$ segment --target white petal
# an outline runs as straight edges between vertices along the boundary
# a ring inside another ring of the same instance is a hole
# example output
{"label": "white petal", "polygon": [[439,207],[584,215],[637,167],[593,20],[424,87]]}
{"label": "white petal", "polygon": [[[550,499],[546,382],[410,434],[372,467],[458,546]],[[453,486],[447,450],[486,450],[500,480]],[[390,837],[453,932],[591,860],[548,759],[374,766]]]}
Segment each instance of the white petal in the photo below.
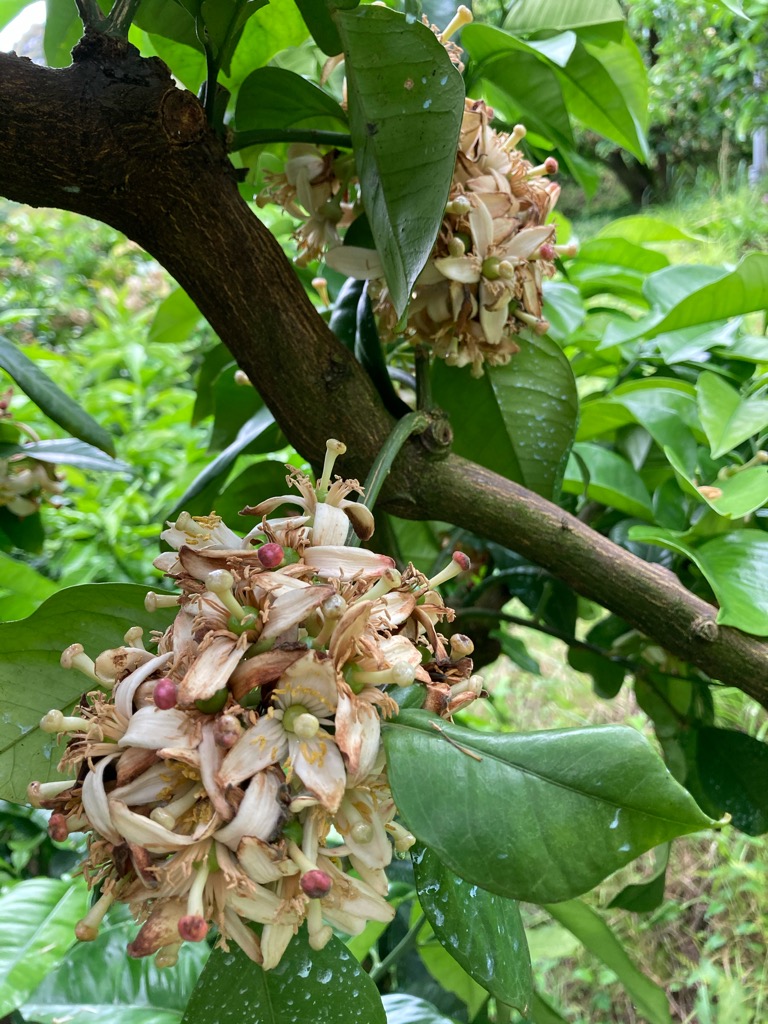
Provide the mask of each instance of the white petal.
{"label": "white petal", "polygon": [[[371,868],[384,868],[392,861],[392,846],[388,839],[381,817],[375,811],[371,797],[366,793],[357,790],[346,798],[335,823],[336,830],[343,836],[345,844],[351,853],[365,865]],[[358,821],[361,813],[363,820],[372,827],[372,839],[366,843],[360,843],[352,836],[352,824]]]}
{"label": "white petal", "polygon": [[224,933],[226,937],[232,938],[251,960],[258,964],[262,963],[261,947],[258,936],[246,925],[242,921],[235,911],[225,907],[224,914]]}
{"label": "white petal", "polygon": [[248,897],[231,894],[226,903],[241,917],[263,924],[275,924],[280,917],[283,901],[271,890],[258,886],[253,895]]}
{"label": "white petal", "polygon": [[201,780],[208,796],[215,810],[223,821],[229,821],[235,811],[226,800],[218,775],[224,756],[224,749],[216,742],[213,722],[206,722],[202,729],[202,737],[198,748]]}
{"label": "white petal", "polygon": [[216,832],[214,838],[235,851],[245,836],[252,836],[267,842],[272,838],[284,815],[284,808],[277,798],[283,783],[280,774],[274,771],[262,771],[251,779],[235,816],[229,824]]}
{"label": "white petal", "polygon": [[317,505],[312,526],[312,544],[316,546],[331,545],[344,545],[349,529],[349,520],[340,508],[323,502]]}
{"label": "white petal", "polygon": [[243,634],[236,642],[228,636],[217,636],[198,656],[178,686],[177,700],[180,707],[190,707],[198,700],[208,700],[225,687],[230,676],[241,660],[248,644],[247,635]]}
{"label": "white petal", "polygon": [[126,718],[130,718],[133,712],[133,698],[139,686],[170,661],[172,654],[168,652],[157,656],[146,662],[126,677],[115,686],[114,693],[114,701],[116,710]]}
{"label": "white petal", "polygon": [[171,853],[181,848],[193,845],[201,840],[197,835],[185,836],[176,834],[149,818],[133,812],[122,801],[112,800],[110,804],[110,810],[115,827],[124,838],[154,853]]}
{"label": "white petal", "polygon": [[383,266],[378,253],[374,250],[353,246],[339,246],[326,253],[325,260],[327,265],[345,275],[357,279],[367,280],[384,276]]}
{"label": "white petal", "polygon": [[497,345],[501,341],[508,318],[509,303],[507,302],[498,309],[494,310],[490,310],[481,304],[479,317],[481,326],[485,335],[487,342],[492,345]]}
{"label": "white petal", "polygon": [[333,879],[333,885],[328,895],[322,901],[323,914],[325,917],[328,911],[339,910],[369,920],[388,922],[395,917],[395,908],[365,882],[341,871],[329,860],[323,859],[321,866]]}
{"label": "white petal", "polygon": [[[319,585],[300,589],[290,589],[279,593],[269,608],[266,624],[259,636],[260,641],[280,636],[298,625],[316,608],[335,592],[328,586]],[[346,522],[346,518],[340,513]]]}
{"label": "white petal", "polygon": [[128,805],[152,803],[160,800],[163,793],[167,794],[178,776],[166,763],[155,764],[131,782],[115,789],[110,793],[110,798],[119,800]]}
{"label": "white petal", "polygon": [[342,756],[333,738],[322,730],[310,740],[301,740],[289,736],[289,749],[293,771],[311,793],[317,797],[330,813],[335,813],[340,805],[346,786],[346,773]]}
{"label": "white petal", "polygon": [[96,765],[94,769],[88,772],[83,781],[81,798],[85,814],[94,830],[111,842],[117,844],[121,843],[121,837],[112,820],[103,780],[104,771],[118,755],[110,755],[101,759]]}
{"label": "white petal", "polygon": [[479,282],[481,275],[481,262],[475,255],[466,255],[461,257],[443,257],[435,260],[435,265],[443,276],[450,280],[467,284]]}
{"label": "white petal", "polygon": [[149,706],[140,709],[132,715],[126,732],[118,742],[118,746],[128,746],[159,750],[166,747],[197,747],[200,737],[194,737],[191,720],[185,712],[175,708],[164,710]]}
{"label": "white petal", "polygon": [[219,775],[220,781],[227,786],[236,785],[270,765],[279,762],[285,757],[288,748],[285,730],[277,719],[267,716],[262,716],[255,725],[246,731],[224,758]]}
{"label": "white petal", "polygon": [[326,578],[347,578],[363,570],[367,577],[376,578],[395,566],[395,561],[388,556],[381,555],[363,548],[353,548],[342,546],[314,546],[306,549],[303,555],[304,563],[314,569],[319,576]]}
{"label": "white petal", "polygon": [[492,243],[494,231],[492,218],[485,204],[480,200],[475,202],[469,214],[469,223],[474,245],[474,250],[481,259],[485,258]]}
{"label": "white petal", "polygon": [[521,259],[528,259],[544,243],[550,240],[554,234],[554,224],[523,229],[514,236],[504,247],[505,257],[513,257]]}
{"label": "white petal", "polygon": [[264,970],[272,969],[278,965],[291,939],[297,930],[295,925],[267,924],[264,928],[261,940],[263,959],[262,966]]}

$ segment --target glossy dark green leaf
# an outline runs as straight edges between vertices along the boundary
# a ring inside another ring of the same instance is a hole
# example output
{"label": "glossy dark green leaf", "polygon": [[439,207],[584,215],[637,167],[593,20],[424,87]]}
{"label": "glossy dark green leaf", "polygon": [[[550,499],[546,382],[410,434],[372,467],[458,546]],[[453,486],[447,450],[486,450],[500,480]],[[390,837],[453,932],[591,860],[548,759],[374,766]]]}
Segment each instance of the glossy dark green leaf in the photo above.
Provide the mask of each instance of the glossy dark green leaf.
{"label": "glossy dark green leaf", "polygon": [[543,293],[544,297],[544,314],[550,323],[549,336],[562,345],[583,323],[586,317],[586,311],[577,288],[570,284],[561,281],[544,283]]}
{"label": "glossy dark green leaf", "polygon": [[67,951],[75,942],[74,926],[87,910],[87,889],[81,878],[75,882],[45,878],[36,878],[23,881],[7,889],[0,899],[0,1016],[4,1016],[23,1004],[49,972],[57,968]]}
{"label": "glossy dark green leaf", "polygon": [[271,459],[253,464],[244,470],[221,492],[215,503],[215,510],[231,528],[245,532],[257,524],[251,516],[238,519],[238,512],[247,505],[257,504],[267,498],[286,491],[286,467],[280,462]]}
{"label": "glossy dark green leaf", "polygon": [[557,494],[575,431],[578,406],[575,383],[569,362],[555,342],[546,337],[519,336],[520,350],[505,367],[488,367],[482,378],[472,378],[469,368],[458,369],[437,361],[433,371],[433,391],[435,402],[448,413],[454,433],[454,451],[549,498]]}
{"label": "glossy dark green leaf", "polygon": [[365,281],[348,278],[342,286],[336,299],[329,323],[330,328],[341,342],[351,351],[355,350],[357,330],[357,311],[359,302],[365,288]]}
{"label": "glossy dark green leaf", "polygon": [[334,6],[330,0],[295,0],[297,5],[312,36],[320,49],[329,56],[340,54],[343,48],[338,29],[332,16]]}
{"label": "glossy dark green leaf", "polygon": [[89,444],[74,438],[63,438],[32,442],[24,445],[24,452],[30,457],[45,463],[75,466],[81,469],[102,472],[112,472],[131,473],[130,467],[123,461],[113,458]]}
{"label": "glossy dark green leaf", "polygon": [[171,969],[158,969],[152,958],[132,959],[126,955],[126,946],[136,934],[137,926],[126,908],[119,905],[117,910],[110,913],[93,943],[77,943],[68,953],[57,971],[49,975],[22,1008],[27,1019],[44,1024],[55,1024],[64,1020],[69,1024],[86,1024],[97,1021],[113,1024],[178,1024],[209,953],[207,944],[184,943],[179,952],[179,962]]}
{"label": "glossy dark green leaf", "polygon": [[[56,767],[63,749],[56,744],[56,737],[38,730],[39,719],[53,707],[67,712],[84,692],[92,687],[91,681],[76,670],[65,670],[60,665],[61,652],[72,643],[82,643],[87,654],[94,658],[105,649],[121,645],[126,631],[134,625],[142,625],[148,638],[151,629],[164,629],[173,617],[165,610],[149,615],[143,604],[147,588],[130,584],[90,584],[64,589],[48,598],[31,616],[18,622],[0,624],[0,705],[4,711],[0,719],[0,798],[25,802],[27,784],[34,779],[46,781],[57,776]],[[24,682],[34,678],[34,688]]]}
{"label": "glossy dark green leaf", "polygon": [[149,329],[147,340],[151,342],[170,343],[178,343],[188,340],[201,319],[201,315],[196,306],[183,289],[177,287],[159,304]]}
{"label": "glossy dark green leaf", "polygon": [[146,31],[183,44],[194,49],[203,50],[197,37],[193,15],[184,4],[175,2],[170,3],[166,0],[142,0],[134,19],[135,24]]}
{"label": "glossy dark green leaf", "polygon": [[440,43],[426,26],[383,7],[366,5],[351,11],[339,11],[336,17],[344,47],[351,129],[364,205],[385,273],[392,300],[399,316],[405,308],[414,282],[430,253],[442,220],[454,169],[457,142],[463,108],[463,82]]}
{"label": "glossy dark green leaf", "polygon": [[633,883],[626,886],[608,904],[608,908],[618,908],[637,913],[647,913],[659,907],[664,899],[667,866],[669,861],[670,843],[665,843],[656,849],[654,871],[648,879],[640,883]]}
{"label": "glossy dark green leaf", "polygon": [[568,664],[577,671],[586,673],[592,676],[596,696],[606,699],[610,699],[616,696],[621,689],[626,671],[626,667],[597,652],[575,647],[570,647],[568,653]]}
{"label": "glossy dark green leaf", "polygon": [[410,830],[459,876],[503,897],[538,902],[568,899],[587,890],[643,852],[675,836],[706,827],[711,821],[672,777],[644,738],[633,729],[613,726],[522,734],[482,734],[444,722],[424,711],[405,711],[383,727],[394,800]]}
{"label": "glossy dark green leaf", "polygon": [[341,131],[347,126],[346,114],[335,99],[320,88],[293,72],[278,67],[261,67],[251,73],[241,85],[237,99],[235,122],[238,131],[274,128],[286,128],[320,119],[331,119]]}
{"label": "glossy dark green leaf", "polygon": [[0,367],[7,372],[21,389],[40,409],[48,417],[74,436],[114,456],[114,444],[111,435],[83,410],[81,406],[67,395],[31,360],[19,348],[0,336]]}
{"label": "glossy dark green leaf", "polygon": [[[436,983],[446,1002],[440,1004],[443,1011],[450,1012],[451,1008],[448,1002],[454,998],[465,1006],[468,1017],[473,1021],[488,999],[488,993],[467,973],[438,940],[429,922],[424,920],[418,934],[417,945],[418,958],[432,981]],[[416,986],[411,985],[410,990],[413,994],[420,994],[434,1002],[438,1002],[428,986]],[[417,901],[413,905],[410,924],[415,926],[421,913],[420,907]]]}
{"label": "glossy dark green leaf", "polygon": [[586,948],[616,974],[642,1016],[651,1024],[672,1024],[667,998],[662,988],[641,972],[627,954],[619,939],[595,910],[578,900],[572,900],[564,903],[548,904],[544,908],[562,925],[576,935]]}
{"label": "glossy dark green leaf", "polygon": [[193,481],[176,504],[175,508],[168,518],[174,519],[182,509],[188,511],[193,515],[204,515],[216,506],[220,488],[238,456],[246,452],[274,423],[274,417],[267,408],[263,407],[241,427],[234,441],[215,458]]}
{"label": "glossy dark green leaf", "polygon": [[21,519],[4,507],[0,507],[0,549],[8,551],[15,548],[32,553],[41,552],[45,536],[41,517],[39,512]]}
{"label": "glossy dark green leaf", "polygon": [[420,847],[412,856],[419,900],[428,920],[443,946],[473,979],[497,999],[525,1013],[532,994],[532,974],[524,930],[517,903],[489,892],[458,877],[428,847]]}
{"label": "glossy dark green leaf", "polygon": [[768,831],[768,744],[744,733],[734,730],[703,726],[693,733],[688,756],[695,770],[696,781],[695,794],[715,816],[726,812],[730,814],[735,827],[751,835],[760,835]]}
{"label": "glossy dark green leaf", "polygon": [[265,406],[256,388],[239,382],[236,376],[237,364],[232,361],[224,367],[215,379],[212,384],[214,421],[209,448],[213,451],[222,451],[234,442],[243,426]]}
{"label": "glossy dark green leaf", "polygon": [[223,344],[219,343],[205,353],[202,360],[196,383],[196,395],[192,418],[194,426],[214,411],[215,401],[214,385],[221,372],[229,365],[236,368],[230,353]]}
{"label": "glossy dark green leaf", "polygon": [[355,356],[365,369],[373,382],[379,395],[388,411],[395,417],[406,415],[411,411],[398,395],[395,390],[389,375],[368,290],[364,285],[359,298],[356,313]]}
{"label": "glossy dark green leaf", "polygon": [[269,4],[252,15],[246,24],[236,50],[232,58],[229,73],[223,80],[223,85],[234,94],[246,77],[256,68],[268,63],[271,58],[286,48],[299,46],[310,35],[294,0],[269,0]]}
{"label": "glossy dark green leaf", "polygon": [[238,44],[246,24],[251,17],[268,4],[269,0],[203,0],[197,5],[204,27],[204,31],[211,49],[219,66],[225,74],[229,74],[231,58]]}
{"label": "glossy dark green leaf", "polygon": [[247,1020],[264,1024],[365,1024],[386,1024],[385,1014],[377,988],[344,945],[335,937],[323,950],[315,951],[310,947],[303,927],[289,945],[278,966],[270,971],[264,971],[254,963],[233,943],[230,954],[217,949],[212,952],[184,1015],[183,1024],[242,1024]]}
{"label": "glossy dark green leaf", "polygon": [[443,1015],[430,1003],[426,1000],[409,994],[389,994],[383,996],[382,1000],[386,1013],[386,1024],[455,1024],[454,1020]]}

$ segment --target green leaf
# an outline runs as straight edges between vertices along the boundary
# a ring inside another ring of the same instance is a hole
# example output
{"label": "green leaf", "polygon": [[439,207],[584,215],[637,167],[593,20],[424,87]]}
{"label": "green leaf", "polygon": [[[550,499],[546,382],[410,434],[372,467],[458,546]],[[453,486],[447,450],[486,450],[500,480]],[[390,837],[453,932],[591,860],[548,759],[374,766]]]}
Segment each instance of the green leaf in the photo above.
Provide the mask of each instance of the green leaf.
{"label": "green leaf", "polygon": [[291,47],[298,47],[308,36],[308,30],[293,0],[269,0],[268,6],[259,10],[248,20],[232,59],[229,71],[222,84],[233,93],[254,69],[265,64],[281,51]]}
{"label": "green leaf", "polygon": [[699,490],[699,484],[695,474],[695,466],[690,462],[690,470],[671,447],[665,446],[663,451],[674,470],[682,490],[696,498],[701,504],[706,504],[721,516],[730,519],[739,519],[762,507],[768,500],[768,467],[760,466],[740,471],[729,477],[715,480],[713,492]]}
{"label": "green leaf", "polygon": [[655,864],[653,874],[646,880],[640,883],[629,884],[616,895],[608,905],[608,909],[619,908],[637,913],[645,913],[654,910],[663,903],[666,880],[666,874],[671,844],[665,843],[655,850]]}
{"label": "green leaf", "polygon": [[23,551],[31,553],[39,553],[42,549],[45,536],[41,517],[39,512],[22,519],[12,513],[6,507],[0,507],[0,549],[7,550],[18,548]]}
{"label": "green leaf", "polygon": [[22,10],[30,4],[31,0],[0,0],[0,28],[3,28],[11,22]]}
{"label": "green leaf", "polygon": [[113,458],[87,443],[73,438],[63,438],[32,442],[24,445],[24,454],[41,462],[75,466],[81,469],[93,471],[131,473],[130,467],[123,461]]}
{"label": "green leaf", "polygon": [[321,89],[294,72],[275,67],[263,67],[257,69],[245,79],[239,90],[234,121],[238,131],[287,128],[319,119],[331,119],[343,128],[347,128],[347,116],[336,100]]}
{"label": "green leaf", "polygon": [[[590,499],[640,519],[653,520],[652,501],[644,484],[628,461],[612,450],[590,442],[578,442],[574,447],[573,452],[566,468],[563,489],[566,493],[581,494],[585,492]],[[580,459],[588,472],[588,480],[584,480]]]}
{"label": "green leaf", "polygon": [[184,943],[179,952],[179,961],[170,971],[157,968],[152,958],[132,959],[126,955],[126,946],[135,935],[137,927],[127,909],[119,906],[117,912],[112,911],[101,928],[97,939],[91,943],[79,943],[70,950],[57,972],[50,974],[23,1007],[24,1016],[41,1024],[54,1024],[66,1020],[67,1024],[88,1024],[95,1021],[107,1021],[111,1024],[179,1024],[187,1002],[209,953],[207,943]]}
{"label": "green leaf", "polygon": [[712,588],[720,607],[716,622],[735,627],[758,636],[768,636],[768,536],[761,530],[745,529],[719,536],[695,549],[680,536],[672,531],[651,527],[634,527],[628,532],[631,539],[660,545],[682,554],[696,564]]}
{"label": "green leaf", "polygon": [[444,1016],[430,1003],[419,997],[407,994],[389,994],[383,996],[382,1002],[386,1011],[386,1024],[455,1024],[454,1020]]}
{"label": "green leaf", "polygon": [[[151,629],[164,629],[173,617],[166,610],[149,615],[144,608],[145,587],[129,584],[91,584],[64,589],[50,597],[30,617],[18,622],[0,624],[0,705],[4,709],[0,721],[0,798],[25,802],[27,784],[34,779],[46,782],[57,775],[55,767],[62,751],[53,736],[40,732],[38,725],[40,718],[53,707],[67,712],[84,692],[92,687],[91,682],[76,670],[65,670],[60,665],[61,652],[72,643],[81,643],[92,658],[106,649],[121,645],[126,631],[134,625],[141,625],[148,634]],[[33,688],[23,683],[30,678],[35,679]]]}
{"label": "green leaf", "polygon": [[663,990],[637,968],[616,936],[598,913],[590,907],[578,900],[572,900],[554,905],[549,904],[544,907],[552,917],[578,937],[585,947],[616,974],[644,1018],[651,1024],[672,1024],[666,995]]}
{"label": "green leaf", "polygon": [[320,49],[328,56],[335,56],[341,52],[343,48],[337,27],[331,13],[335,6],[330,0],[294,0],[297,5],[312,36]]}
{"label": "green leaf", "polygon": [[74,0],[46,0],[46,12],[44,32],[44,50],[47,63],[52,67],[65,67],[72,63],[71,53],[72,49],[82,36],[83,28]]}
{"label": "green leaf", "polygon": [[205,27],[205,31],[209,44],[219,66],[225,75],[230,73],[231,58],[238,44],[247,21],[260,9],[268,4],[270,0],[203,0],[199,5],[199,12]]}
{"label": "green leaf", "polygon": [[528,1020],[533,1024],[566,1024],[565,1018],[560,1015],[552,1006],[541,997],[538,993],[534,992],[529,1016]]}
{"label": "green leaf", "polygon": [[74,882],[44,878],[36,878],[21,882],[7,890],[0,898],[0,1016],[4,1017],[13,1010],[22,1005],[47,974],[57,968],[69,948],[75,941],[74,927],[87,910],[87,889],[83,880]]}
{"label": "green leaf", "polygon": [[597,652],[575,647],[570,647],[568,653],[568,664],[577,671],[586,673],[592,676],[596,695],[604,699],[610,699],[616,696],[621,689],[625,677],[626,667]]}
{"label": "green leaf", "polygon": [[0,337],[0,365],[44,414],[74,436],[114,456],[114,444],[110,434],[82,409],[80,405],[63,392],[39,367],[14,345]]}
{"label": "green leaf", "polygon": [[27,564],[16,560],[0,552],[0,619],[5,621],[22,618],[30,614],[48,597],[57,591],[57,585]]}
{"label": "green leaf", "polygon": [[586,311],[578,290],[575,286],[561,281],[554,282],[546,281],[543,286],[544,308],[544,314],[551,325],[547,334],[561,345],[566,344],[570,336],[583,324],[586,317]]}
{"label": "green leaf", "polygon": [[710,820],[675,781],[642,736],[631,728],[613,726],[522,734],[482,734],[442,721],[427,712],[410,710],[383,726],[391,782],[395,803],[411,831],[457,875],[500,896],[535,902],[563,900],[584,892],[646,850],[673,837],[710,825]]}
{"label": "green leaf", "polygon": [[706,370],[699,377],[696,385],[700,418],[710,443],[712,459],[716,459],[727,453],[749,438],[764,431],[768,425],[768,399],[755,397],[742,399],[736,390],[724,381],[719,375]]}
{"label": "green leaf", "polygon": [[748,834],[757,836],[768,832],[768,790],[764,784],[768,774],[768,744],[739,731],[710,727],[702,727],[692,732],[686,755],[694,770],[692,791],[697,798],[716,815],[729,814],[735,827]]}
{"label": "green leaf", "polygon": [[448,413],[454,433],[454,451],[549,498],[557,495],[575,430],[578,407],[576,388],[570,364],[557,344],[547,337],[521,335],[518,339],[520,350],[505,367],[488,367],[482,378],[472,378],[469,368],[458,369],[437,361],[433,371],[433,391],[435,402]]}
{"label": "green leaf", "polygon": [[197,37],[193,15],[185,7],[182,3],[170,2],[166,0],[142,0],[133,21],[138,27],[149,33],[161,36],[197,50],[202,50],[202,46]]}
{"label": "green leaf", "polygon": [[608,347],[640,337],[652,338],[660,333],[712,322],[763,309],[768,288],[768,253],[753,252],[745,255],[733,271],[718,268],[699,266],[672,266],[653,274],[647,280],[643,290],[653,310],[648,316],[629,324],[611,323],[607,329],[603,347]]}
{"label": "green leaf", "polygon": [[182,1024],[243,1024],[246,1020],[262,1024],[343,1024],[386,1024],[384,1009],[375,985],[339,939],[333,938],[323,950],[315,951],[309,946],[306,929],[302,928],[289,945],[278,966],[270,971],[264,971],[254,963],[234,943],[229,954],[217,948],[213,951],[192,996]]}
{"label": "green leaf", "polygon": [[504,20],[504,28],[510,31],[524,33],[534,33],[546,30],[559,31],[600,24],[609,24],[623,21],[624,17],[618,0],[517,0],[511,6]]}
{"label": "green leaf", "polygon": [[412,854],[419,901],[435,933],[444,947],[472,978],[497,999],[524,1012],[532,995],[532,974],[524,930],[517,903],[489,892],[458,877],[426,846]]}
{"label": "green leaf", "polygon": [[[244,506],[257,504],[265,499],[285,491],[286,470],[282,462],[271,460],[264,460],[248,467],[233,480],[221,493],[215,501],[215,510],[230,526],[236,529],[238,524],[238,514]],[[245,524],[242,528],[244,532],[256,525],[252,517],[247,517],[239,521]]]}
{"label": "green leaf", "polygon": [[354,352],[357,359],[365,369],[374,384],[379,395],[388,411],[398,419],[412,411],[403,401],[396,392],[389,374],[366,282],[357,304]]}
{"label": "green leaf", "polygon": [[660,218],[649,216],[643,214],[620,218],[611,221],[597,232],[596,238],[618,238],[639,245],[643,245],[647,243],[675,241],[693,241],[695,237]]}
{"label": "green leaf", "polygon": [[398,317],[405,310],[413,284],[430,254],[441,223],[451,183],[463,108],[463,82],[440,43],[427,26],[380,6],[364,6],[352,11],[338,11],[337,22],[344,47],[351,130],[364,205]]}
{"label": "green leaf", "polygon": [[149,329],[147,338],[148,342],[169,343],[178,343],[188,340],[201,319],[201,315],[197,307],[182,288],[176,287],[158,306]]}

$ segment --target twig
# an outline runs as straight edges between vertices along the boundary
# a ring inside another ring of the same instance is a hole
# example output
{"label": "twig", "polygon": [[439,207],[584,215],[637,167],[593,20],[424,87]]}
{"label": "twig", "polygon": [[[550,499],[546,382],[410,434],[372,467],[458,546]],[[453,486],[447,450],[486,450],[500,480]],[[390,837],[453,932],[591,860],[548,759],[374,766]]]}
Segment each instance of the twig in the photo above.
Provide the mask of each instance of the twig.
{"label": "twig", "polygon": [[375,982],[387,973],[390,969],[416,942],[418,934],[424,924],[426,919],[423,913],[401,940],[380,963],[373,967],[369,973],[369,977]]}
{"label": "twig", "polygon": [[107,19],[106,25],[108,34],[119,37],[127,38],[129,30],[140,3],[140,0],[115,0],[114,4]]}

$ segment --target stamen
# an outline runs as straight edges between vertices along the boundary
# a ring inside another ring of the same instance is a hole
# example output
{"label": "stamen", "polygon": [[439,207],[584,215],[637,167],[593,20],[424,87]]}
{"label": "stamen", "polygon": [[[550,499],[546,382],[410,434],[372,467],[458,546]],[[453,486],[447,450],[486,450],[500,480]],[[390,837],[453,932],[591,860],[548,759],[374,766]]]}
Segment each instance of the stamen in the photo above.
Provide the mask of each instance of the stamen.
{"label": "stamen", "polygon": [[78,940],[86,942],[93,941],[98,937],[100,924],[117,895],[113,886],[108,892],[104,892],[83,918],[75,925],[75,934]]}
{"label": "stamen", "polygon": [[531,167],[526,176],[527,179],[549,175],[557,173],[559,169],[558,161],[553,157],[549,156],[542,164]]}
{"label": "stamen", "polygon": [[179,597],[171,594],[159,594],[151,591],[147,593],[144,602],[145,608],[148,612],[152,613],[161,608],[179,606]]}
{"label": "stamen", "polygon": [[473,20],[472,12],[464,5],[460,5],[457,9],[456,13],[446,28],[440,35],[440,39],[443,43],[448,40],[465,25],[471,23]]}
{"label": "stamen", "polygon": [[428,581],[428,589],[433,589],[438,586],[457,576],[462,572],[467,571],[471,565],[469,558],[463,552],[457,551],[452,554],[451,560],[445,568],[439,573]]}
{"label": "stamen", "polygon": [[209,573],[205,581],[208,589],[213,592],[237,620],[241,621],[248,612],[238,603],[232,591],[235,582],[232,573],[225,569],[218,569]]}
{"label": "stamen", "polygon": [[411,848],[416,842],[415,836],[409,832],[401,825],[393,820],[385,824],[385,829],[393,836],[395,848],[398,852],[405,852]]}
{"label": "stamen", "polygon": [[182,511],[179,515],[174,526],[179,530],[190,536],[204,537],[209,534],[205,527],[195,521],[193,517],[186,511]]}
{"label": "stamen", "polygon": [[450,638],[451,661],[456,662],[465,657],[471,656],[474,651],[474,643],[466,634],[455,633]]}
{"label": "stamen", "polygon": [[346,452],[346,445],[342,442],[335,439],[329,439],[326,443],[326,452],[322,474],[316,485],[316,492],[318,497],[325,496],[330,486],[331,480],[331,475],[335,462],[338,457]]}
{"label": "stamen", "polygon": [[64,716],[60,709],[51,709],[40,721],[39,727],[42,731],[53,734],[69,732],[78,733],[83,733],[87,732],[91,724],[78,716]]}
{"label": "stamen", "polygon": [[194,806],[198,798],[204,791],[204,787],[198,783],[193,783],[185,792],[174,801],[164,807],[156,807],[150,813],[149,817],[156,822],[169,830],[174,828],[178,819]]}
{"label": "stamen", "polygon": [[104,681],[96,674],[94,661],[84,653],[83,644],[75,643],[66,648],[62,654],[60,660],[61,666],[66,669],[70,669],[75,668],[99,684],[104,686]]}

